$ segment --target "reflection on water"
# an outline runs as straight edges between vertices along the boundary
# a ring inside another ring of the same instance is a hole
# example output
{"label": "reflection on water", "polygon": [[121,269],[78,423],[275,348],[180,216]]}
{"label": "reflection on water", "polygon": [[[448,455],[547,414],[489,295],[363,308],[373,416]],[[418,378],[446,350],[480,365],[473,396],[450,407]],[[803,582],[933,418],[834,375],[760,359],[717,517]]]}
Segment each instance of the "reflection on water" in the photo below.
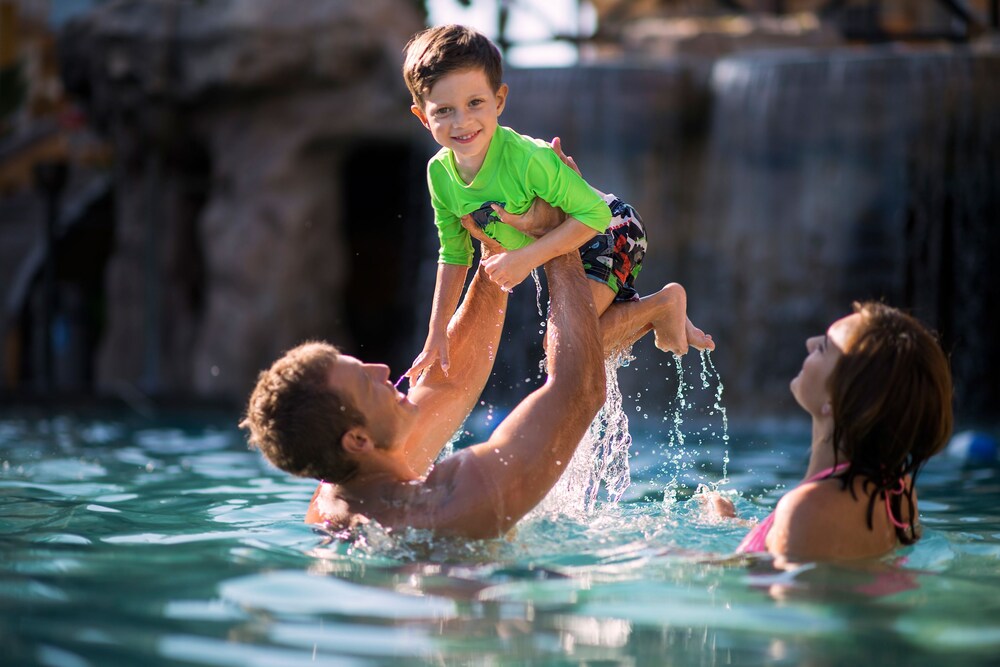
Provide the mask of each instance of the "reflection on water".
{"label": "reflection on water", "polygon": [[735,433],[725,442],[719,413],[711,414],[716,385],[683,412],[685,462],[676,464],[673,403],[656,414],[641,396],[622,400],[634,435],[621,499],[604,489],[565,511],[552,504],[532,514],[508,539],[487,542],[435,541],[425,534],[394,535],[372,524],[349,540],[333,539],[300,522],[314,485],[273,471],[246,447],[232,416],[173,416],[157,424],[121,416],[0,417],[0,633],[6,664],[82,665],[476,664],[989,664],[1000,649],[1000,623],[995,601],[1000,597],[1000,470],[995,464],[968,469],[955,459],[935,459],[922,477],[921,506],[926,537],[891,559],[862,566],[809,565],[778,573],[766,561],[730,555],[747,527],[706,517],[694,495],[699,484],[723,484],[743,517],[762,518],[804,465],[807,432],[796,423]]}

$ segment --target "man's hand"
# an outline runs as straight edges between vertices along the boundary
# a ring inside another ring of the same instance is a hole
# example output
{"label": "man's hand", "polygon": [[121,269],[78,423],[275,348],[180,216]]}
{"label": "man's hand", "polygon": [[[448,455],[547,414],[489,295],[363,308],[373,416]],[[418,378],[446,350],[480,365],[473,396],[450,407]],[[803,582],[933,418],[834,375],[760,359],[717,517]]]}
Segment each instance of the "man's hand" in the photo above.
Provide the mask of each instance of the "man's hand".
{"label": "man's hand", "polygon": [[509,292],[526,278],[535,267],[534,263],[522,249],[521,249],[490,256],[482,261],[482,265],[488,277],[503,290]]}
{"label": "man's hand", "polygon": [[482,229],[476,224],[471,215],[466,215],[461,218],[461,224],[469,233],[471,237],[479,241],[481,245],[483,257],[504,252],[504,248],[495,240],[486,235]]}
{"label": "man's hand", "polygon": [[560,209],[554,208],[543,200],[536,198],[527,211],[522,214],[516,214],[510,213],[497,204],[491,205],[501,221],[534,238],[538,238],[560,225],[568,217]]}
{"label": "man's hand", "polygon": [[704,514],[710,518],[721,519],[735,519],[737,516],[734,503],[717,491],[706,490],[702,484],[698,489],[694,497],[699,503]]}
{"label": "man's hand", "polygon": [[449,367],[448,340],[446,332],[432,332],[428,336],[422,351],[414,361],[411,367],[404,375],[412,385],[428,369],[436,362],[440,363],[443,372],[447,376]]}
{"label": "man's hand", "polygon": [[583,176],[578,166],[573,158],[565,153],[562,147],[561,140],[559,137],[554,137],[550,144],[552,148],[559,158],[568,166],[574,170],[577,174]]}

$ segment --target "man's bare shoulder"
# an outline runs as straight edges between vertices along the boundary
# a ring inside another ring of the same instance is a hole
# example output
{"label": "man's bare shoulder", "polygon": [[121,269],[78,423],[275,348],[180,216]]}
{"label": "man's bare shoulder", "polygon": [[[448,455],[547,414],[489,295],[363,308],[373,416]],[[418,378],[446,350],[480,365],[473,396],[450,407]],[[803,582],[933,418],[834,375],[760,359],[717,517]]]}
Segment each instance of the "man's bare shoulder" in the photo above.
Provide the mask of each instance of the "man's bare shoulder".
{"label": "man's bare shoulder", "polygon": [[[433,523],[427,527],[442,535],[452,534],[475,538],[497,537],[499,521],[502,511],[502,496],[494,480],[486,472],[475,449],[465,449],[447,458],[435,465],[424,480],[422,493],[425,500],[415,504],[415,509],[423,506],[422,514]],[[411,525],[422,517],[410,517]],[[494,520],[484,520],[485,516]]]}
{"label": "man's bare shoulder", "polygon": [[386,527],[427,529],[441,535],[455,534],[470,537],[491,537],[496,534],[487,526],[481,525],[476,517],[486,507],[499,507],[498,496],[494,483],[485,476],[475,454],[468,450],[463,450],[435,464],[425,478],[408,481],[386,482],[366,487],[362,493],[354,493],[349,501],[339,485],[321,484],[312,498],[306,517],[307,523],[321,523],[333,530],[347,529],[371,519]]}

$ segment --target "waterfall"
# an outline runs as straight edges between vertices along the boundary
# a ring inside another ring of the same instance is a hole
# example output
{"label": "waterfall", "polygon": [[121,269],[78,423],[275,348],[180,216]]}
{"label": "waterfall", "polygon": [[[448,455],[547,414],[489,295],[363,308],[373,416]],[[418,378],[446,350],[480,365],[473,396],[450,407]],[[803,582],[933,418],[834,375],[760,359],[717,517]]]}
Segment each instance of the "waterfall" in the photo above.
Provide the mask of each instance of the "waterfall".
{"label": "waterfall", "polygon": [[[739,56],[718,61],[711,76],[713,109],[702,217],[705,232],[716,239],[715,277],[727,321],[719,324],[722,331],[741,331],[741,373],[726,369],[737,393],[753,392],[758,380],[774,374],[777,383],[794,375],[802,357],[793,353],[807,334],[820,332],[834,318],[847,312],[852,300],[874,298],[904,307],[938,330],[952,355],[959,413],[979,414],[996,403],[997,355],[987,333],[996,330],[997,316],[987,305],[998,303],[996,281],[987,280],[987,264],[998,249],[1000,206],[1000,54],[978,54],[960,48],[908,54],[889,49],[868,49],[858,52],[780,52]],[[770,392],[756,395],[766,402],[777,400]]]}
{"label": "waterfall", "polygon": [[[635,204],[649,230],[650,250],[636,286],[646,295],[673,279],[686,285],[691,320],[716,337],[715,362],[727,379],[727,401],[734,415],[797,413],[786,386],[801,364],[805,338],[822,330],[857,299],[876,298],[910,310],[940,333],[952,359],[959,415],[984,416],[998,403],[1000,360],[988,337],[997,327],[998,281],[988,279],[988,265],[1000,248],[1000,52],[950,46],[918,51],[881,46],[743,53],[714,61],[696,60],[511,71],[511,98],[501,121],[532,137],[560,136],[590,182]],[[525,356],[524,336],[540,339],[531,287],[512,301],[504,347],[516,349],[514,362],[500,349],[497,380],[508,394],[496,402],[517,401],[535,370],[541,346]],[[634,347],[638,372],[623,374],[620,383],[625,400],[639,388],[667,398],[674,394],[675,380],[650,342],[642,341]]]}

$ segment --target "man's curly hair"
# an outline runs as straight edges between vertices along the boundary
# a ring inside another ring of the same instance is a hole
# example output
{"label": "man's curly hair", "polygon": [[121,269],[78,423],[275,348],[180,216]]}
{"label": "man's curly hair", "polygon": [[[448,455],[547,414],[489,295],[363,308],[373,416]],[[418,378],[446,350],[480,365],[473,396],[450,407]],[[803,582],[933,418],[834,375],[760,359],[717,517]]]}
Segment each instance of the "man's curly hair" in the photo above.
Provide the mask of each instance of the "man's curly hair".
{"label": "man's curly hair", "polygon": [[327,343],[311,341],[298,346],[287,352],[267,370],[262,372],[250,397],[246,414],[239,427],[249,430],[249,445],[258,448],[273,465],[296,476],[313,478],[333,483],[344,483],[357,473],[357,465],[345,452],[341,443],[342,436],[352,427],[365,425],[364,416],[329,386],[329,371],[340,355],[337,348]]}

